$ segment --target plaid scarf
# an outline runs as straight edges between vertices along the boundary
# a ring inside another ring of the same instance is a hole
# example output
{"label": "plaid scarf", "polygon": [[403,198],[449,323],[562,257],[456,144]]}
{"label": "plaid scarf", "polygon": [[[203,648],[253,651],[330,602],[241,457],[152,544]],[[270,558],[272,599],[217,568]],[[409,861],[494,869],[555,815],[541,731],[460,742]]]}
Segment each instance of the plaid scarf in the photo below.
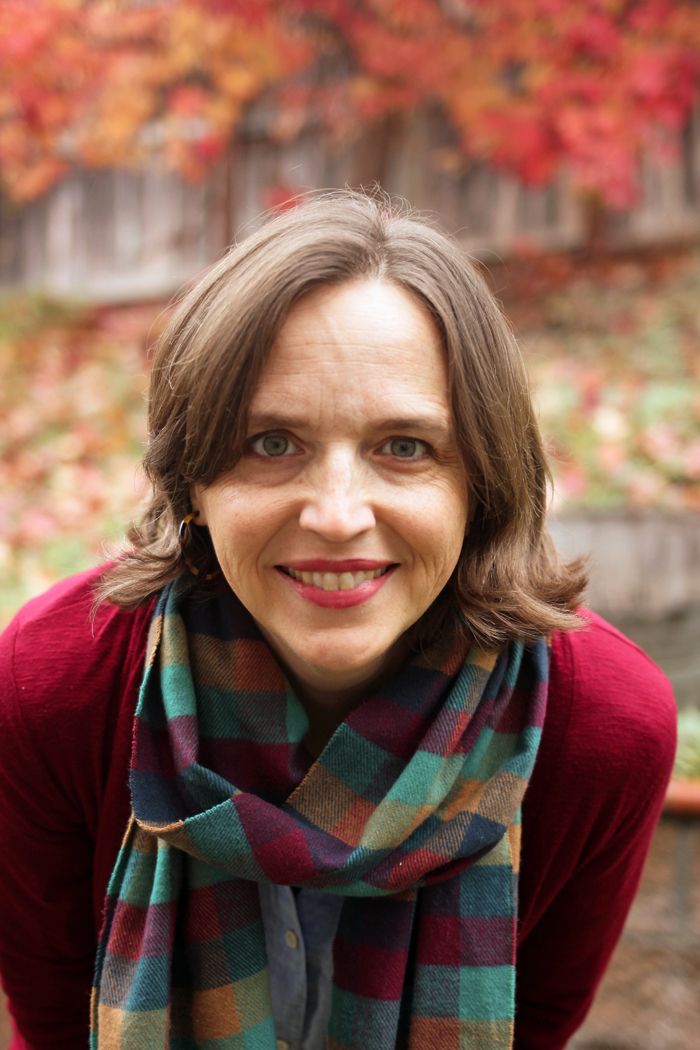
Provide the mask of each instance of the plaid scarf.
{"label": "plaid scarf", "polygon": [[91,1047],[101,1050],[192,1050],[276,1050],[258,882],[311,887],[345,897],[333,950],[334,975],[327,1043],[329,1050],[507,1050],[513,1038],[515,937],[521,801],[536,755],[546,703],[548,655],[544,638],[530,650],[517,641],[498,654],[456,647],[437,670],[418,658],[344,720],[316,762],[304,747],[308,718],[248,613],[229,591],[198,605],[172,584],[158,599],[149,640],[149,658],[135,719],[131,779],[133,815],[109,886],[92,1000]]}

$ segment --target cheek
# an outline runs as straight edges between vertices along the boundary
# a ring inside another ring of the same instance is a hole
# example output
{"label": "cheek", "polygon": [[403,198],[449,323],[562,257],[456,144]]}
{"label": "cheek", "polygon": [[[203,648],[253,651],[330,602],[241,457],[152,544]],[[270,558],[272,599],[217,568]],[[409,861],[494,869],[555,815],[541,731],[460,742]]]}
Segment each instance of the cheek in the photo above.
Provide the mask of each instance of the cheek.
{"label": "cheek", "polygon": [[454,519],[448,527],[444,522],[438,522],[426,538],[426,547],[429,552],[430,562],[430,568],[435,575],[441,578],[443,584],[447,581],[457,562],[464,542],[464,531]]}
{"label": "cheek", "polygon": [[285,502],[280,495],[259,489],[236,488],[229,488],[224,492],[213,492],[205,503],[205,509],[215,549],[231,561],[242,561],[254,557],[282,524],[287,514]]}
{"label": "cheek", "polygon": [[440,486],[414,506],[407,522],[407,538],[413,550],[418,564],[422,565],[425,572],[434,579],[439,578],[442,583],[446,582],[458,560],[463,545],[467,522],[467,498],[461,487]]}

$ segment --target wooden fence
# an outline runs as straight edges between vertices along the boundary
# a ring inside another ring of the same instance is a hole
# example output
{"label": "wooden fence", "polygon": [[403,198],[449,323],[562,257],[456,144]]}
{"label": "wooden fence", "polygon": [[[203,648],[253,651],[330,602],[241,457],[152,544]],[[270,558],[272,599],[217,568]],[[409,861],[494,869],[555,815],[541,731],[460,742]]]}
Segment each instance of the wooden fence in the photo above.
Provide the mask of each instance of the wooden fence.
{"label": "wooden fence", "polygon": [[[122,170],[78,171],[39,200],[21,208],[0,201],[0,289],[40,289],[52,295],[87,300],[124,300],[168,295],[219,256],[235,236],[243,236],[267,205],[271,187],[322,188],[379,182],[390,192],[405,196],[414,207],[430,211],[472,251],[505,255],[524,242],[545,249],[571,249],[583,245],[585,234],[582,210],[563,178],[544,189],[529,188],[478,163],[462,171],[446,171],[443,161],[450,146],[450,131],[438,118],[425,116],[408,122],[388,123],[347,148],[337,148],[310,132],[289,143],[274,142],[252,121],[227,158],[203,185],[189,185],[155,165],[141,174]],[[700,116],[698,112],[686,127],[675,162],[648,155],[643,166],[643,196],[636,208],[612,217],[607,233],[611,244],[621,247],[700,236]]]}

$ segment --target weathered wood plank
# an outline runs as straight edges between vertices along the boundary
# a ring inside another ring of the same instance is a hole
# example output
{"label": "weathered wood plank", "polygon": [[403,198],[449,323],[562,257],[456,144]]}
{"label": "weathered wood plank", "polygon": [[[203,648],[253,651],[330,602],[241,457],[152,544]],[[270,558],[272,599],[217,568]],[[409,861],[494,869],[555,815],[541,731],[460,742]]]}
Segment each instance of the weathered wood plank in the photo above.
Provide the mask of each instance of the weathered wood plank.
{"label": "weathered wood plank", "polygon": [[[450,129],[437,116],[425,114],[411,121],[393,120],[349,146],[339,146],[307,131],[292,142],[273,142],[255,125],[202,186],[189,185],[155,165],[140,174],[121,170],[77,172],[43,198],[18,211],[6,203],[0,208],[0,289],[25,288],[87,300],[115,300],[168,295],[220,255],[234,235],[241,237],[259,221],[273,187],[306,190],[380,181],[385,189],[409,200],[414,207],[433,213],[471,251],[506,255],[523,242],[545,250],[581,247],[585,234],[582,212],[564,177],[545,189],[529,188],[479,163],[453,171],[443,162],[452,145]],[[621,247],[700,235],[700,116],[697,112],[687,127],[677,160],[649,154],[642,169],[643,197],[636,208],[619,216],[610,224],[610,242]]]}

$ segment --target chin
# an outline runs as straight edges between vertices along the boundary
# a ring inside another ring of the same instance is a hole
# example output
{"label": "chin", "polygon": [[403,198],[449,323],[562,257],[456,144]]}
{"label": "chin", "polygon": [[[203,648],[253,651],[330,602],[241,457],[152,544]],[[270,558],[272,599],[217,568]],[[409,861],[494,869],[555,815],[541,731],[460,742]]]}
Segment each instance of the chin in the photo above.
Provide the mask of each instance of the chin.
{"label": "chin", "polygon": [[295,655],[311,666],[326,673],[347,675],[373,669],[382,662],[392,648],[396,640],[392,638],[387,640],[385,645],[379,644],[375,632],[371,638],[358,638],[350,639],[321,637],[316,644],[310,644],[308,639],[298,645],[287,645]]}

